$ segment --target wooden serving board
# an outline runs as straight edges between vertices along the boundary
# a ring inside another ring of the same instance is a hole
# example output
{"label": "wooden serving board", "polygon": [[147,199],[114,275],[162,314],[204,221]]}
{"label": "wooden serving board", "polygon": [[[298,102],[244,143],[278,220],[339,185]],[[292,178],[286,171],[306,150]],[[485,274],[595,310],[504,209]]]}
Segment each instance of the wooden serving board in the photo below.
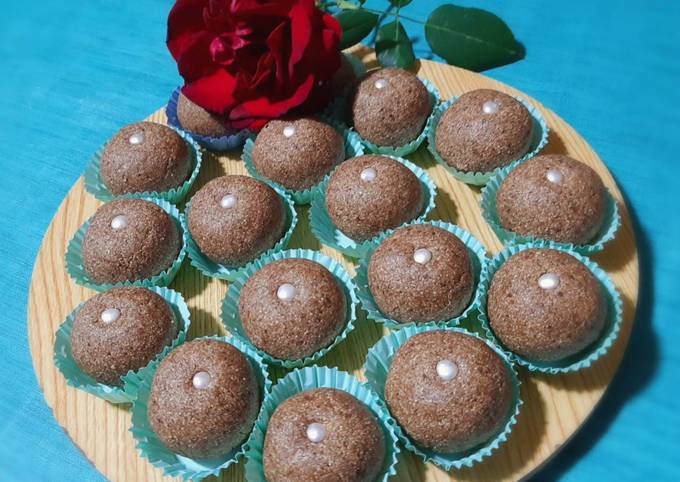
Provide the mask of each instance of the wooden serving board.
{"label": "wooden serving board", "polygon": [[[585,140],[558,116],[521,92],[481,75],[457,68],[423,60],[418,66],[418,74],[432,81],[439,89],[444,99],[477,88],[491,88],[522,96],[541,109],[551,130],[547,153],[565,153],[594,167],[619,203],[623,224],[615,240],[594,258],[612,277],[623,297],[624,321],[620,337],[608,354],[587,370],[560,376],[532,374],[521,368],[523,406],[517,424],[508,441],[490,457],[472,468],[447,473],[406,452],[398,467],[398,481],[516,480],[534,472],[563,446],[591,414],[612,379],[624,353],[631,330],[638,293],[638,256],[630,219],[621,194],[607,168]],[[102,204],[85,191],[82,177],[68,193],[47,231],[35,264],[29,298],[28,317],[29,340],[35,369],[46,400],[56,418],[74,442],[105,477],[115,481],[161,481],[163,473],[138,455],[130,431],[130,415],[126,408],[112,405],[94,396],[69,387],[53,363],[54,334],[62,320],[80,303],[95,293],[76,285],[65,272],[64,255],[68,242],[78,228]],[[430,218],[451,221],[470,231],[485,244],[490,253],[497,253],[502,246],[481,215],[479,207],[480,190],[457,181],[431,159],[424,146],[409,158],[426,169],[439,188],[437,206]],[[186,261],[172,287],[182,292],[190,307],[192,322],[190,337],[224,333],[219,317],[220,304],[227,288],[227,282],[204,277]],[[383,335],[383,328],[371,321],[360,319],[357,327],[345,341],[318,362],[353,372],[363,378],[361,368],[368,350]],[[193,191],[218,175],[246,173],[237,150],[219,157],[208,155]],[[316,249],[341,261],[353,272],[353,263],[335,251],[320,245],[309,230],[308,207],[298,208],[300,221],[289,246]],[[221,474],[221,480],[240,481],[244,478],[242,462]],[[374,57],[368,48],[354,52],[370,66],[374,64]],[[167,120],[163,108],[150,116],[150,120],[163,123]],[[282,374],[282,370],[273,370],[276,377]]]}

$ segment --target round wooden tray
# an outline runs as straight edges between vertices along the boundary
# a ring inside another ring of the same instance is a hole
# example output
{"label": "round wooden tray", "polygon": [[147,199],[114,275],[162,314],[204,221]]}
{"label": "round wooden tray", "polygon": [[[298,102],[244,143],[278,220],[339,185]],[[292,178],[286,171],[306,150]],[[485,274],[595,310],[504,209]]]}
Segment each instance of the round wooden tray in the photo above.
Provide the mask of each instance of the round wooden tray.
{"label": "round wooden tray", "polygon": [[[404,481],[493,480],[516,480],[533,472],[560,449],[585,421],[603,395],[621,360],[631,331],[638,292],[637,250],[629,216],[620,192],[608,170],[593,150],[567,123],[536,101],[516,90],[479,74],[429,61],[420,61],[418,74],[430,80],[439,88],[444,99],[477,88],[491,88],[522,96],[541,109],[551,129],[550,140],[545,152],[567,154],[588,164],[597,171],[620,205],[623,224],[615,240],[594,258],[611,276],[621,292],[624,304],[624,322],[620,337],[608,354],[588,369],[573,374],[554,376],[531,374],[520,368],[523,405],[516,427],[506,443],[490,457],[472,468],[448,473],[407,453],[401,459],[396,479]],[[94,396],[68,386],[53,364],[54,334],[62,320],[80,303],[95,294],[75,284],[65,272],[64,255],[68,242],[78,228],[102,204],[86,192],[81,178],[70,191],[57,212],[45,236],[35,264],[29,298],[28,317],[29,340],[35,369],[47,403],[72,440],[108,479],[116,481],[158,481],[163,473],[139,456],[130,431],[130,414],[125,408],[112,405]],[[481,216],[479,206],[480,190],[460,183],[434,162],[423,146],[410,158],[426,169],[439,187],[437,206],[430,218],[451,221],[470,231],[482,241],[492,254],[503,247]],[[190,307],[192,320],[191,337],[225,332],[219,321],[219,307],[227,288],[226,282],[204,277],[186,261],[172,287],[182,292]],[[383,328],[370,321],[362,320],[346,340],[320,360],[320,364],[338,367],[362,376],[361,370],[367,351],[383,334]],[[220,157],[208,155],[194,190],[218,175],[245,173],[238,149]],[[352,263],[335,251],[320,245],[309,229],[307,207],[298,208],[300,223],[289,246],[317,249],[341,261],[353,270]],[[221,474],[221,480],[235,481],[244,479],[242,462]],[[355,53],[370,66],[375,59],[367,49]],[[162,108],[148,118],[164,124],[165,114]]]}

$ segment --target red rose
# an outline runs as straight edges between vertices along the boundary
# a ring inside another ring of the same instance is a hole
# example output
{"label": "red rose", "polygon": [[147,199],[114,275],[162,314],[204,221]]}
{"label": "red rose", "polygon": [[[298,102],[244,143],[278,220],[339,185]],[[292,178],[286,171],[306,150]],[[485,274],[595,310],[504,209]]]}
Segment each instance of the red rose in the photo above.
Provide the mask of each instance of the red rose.
{"label": "red rose", "polygon": [[167,45],[178,65],[179,72],[186,81],[182,91],[189,99],[211,112],[224,116],[228,124],[236,128],[260,129],[268,120],[280,117],[290,112],[301,112],[317,110],[328,100],[329,92],[328,82],[340,65],[339,41],[342,29],[336,19],[315,7],[314,0],[177,0],[169,15]]}

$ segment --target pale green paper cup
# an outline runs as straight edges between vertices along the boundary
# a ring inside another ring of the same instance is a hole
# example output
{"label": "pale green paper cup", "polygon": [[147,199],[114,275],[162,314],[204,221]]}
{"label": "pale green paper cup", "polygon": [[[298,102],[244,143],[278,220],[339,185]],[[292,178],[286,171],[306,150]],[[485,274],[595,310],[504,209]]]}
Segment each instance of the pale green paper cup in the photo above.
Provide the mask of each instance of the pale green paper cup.
{"label": "pale green paper cup", "polygon": [[[203,254],[198,245],[192,236],[189,229],[188,218],[191,205],[191,200],[186,204],[185,213],[182,219],[182,226],[186,235],[186,247],[190,260],[191,265],[207,276],[229,281],[233,281],[245,267],[247,263],[240,266],[227,266],[216,263]],[[292,199],[280,188],[267,181],[264,181],[272,187],[283,200],[286,214],[286,225],[284,233],[277,243],[270,249],[258,256],[256,260],[284,249],[288,244],[297,224],[297,214]]]}
{"label": "pale green paper cup", "polygon": [[[310,203],[313,195],[329,179],[330,172],[317,184],[304,190],[296,190],[288,189],[281,185],[265,177],[258,172],[253,162],[252,153],[255,143],[252,138],[248,138],[245,143],[242,155],[241,157],[249,174],[254,177],[274,185],[288,194],[296,204],[304,205]],[[328,119],[320,118],[333,126],[343,136],[345,148],[345,160],[354,157],[359,156],[364,154],[363,146],[360,141],[359,137],[356,133],[345,128],[335,121]]]}
{"label": "pale green paper cup", "polygon": [[[488,172],[461,171],[450,165],[440,156],[436,148],[436,144],[435,137],[438,123],[444,113],[459,97],[455,97],[437,106],[433,114],[433,118],[431,127],[428,133],[428,149],[431,154],[438,163],[447,169],[450,174],[463,182],[467,184],[481,186],[485,185],[489,180],[493,176],[500,171],[504,167],[500,167]],[[549,136],[549,128],[545,119],[541,113],[541,111],[520,97],[515,98],[522,103],[530,112],[533,122],[532,141],[527,153],[519,159],[509,161],[507,166],[511,168],[535,156],[547,145]]]}
{"label": "pale green paper cup", "polygon": [[[489,181],[483,190],[480,205],[483,217],[492,228],[500,240],[505,244],[523,244],[550,240],[543,240],[537,237],[521,235],[506,229],[502,225],[498,215],[496,202],[498,191],[503,181],[516,166],[508,166],[495,174]],[[580,245],[552,242],[556,246],[582,254],[589,254],[598,252],[603,250],[606,243],[614,239],[621,224],[621,219],[616,201],[607,189],[605,196],[605,214],[604,221],[599,233],[588,244]]]}
{"label": "pale green paper cup", "polygon": [[202,162],[202,152],[199,145],[185,132],[175,128],[171,127],[174,130],[184,139],[188,146],[190,152],[192,169],[189,178],[178,187],[166,191],[158,192],[154,192],[128,193],[119,195],[112,194],[106,186],[101,176],[101,159],[108,143],[102,146],[94,155],[88,164],[84,173],[84,181],[86,190],[100,200],[107,202],[117,198],[147,198],[151,197],[165,200],[172,203],[177,203],[183,200],[193,185],[199,173]]}
{"label": "pale green paper cup", "polygon": [[[324,255],[319,252],[305,249],[296,249],[276,253],[257,260],[247,266],[231,284],[222,303],[221,318],[223,325],[230,333],[255,351],[268,363],[290,368],[306,365],[317,360],[326,354],[345,339],[354,328],[358,300],[356,296],[354,284],[351,277],[340,263],[329,257]],[[316,262],[328,269],[342,288],[347,302],[346,325],[329,345],[302,359],[279,359],[268,354],[254,346],[248,336],[243,326],[239,311],[239,300],[241,291],[248,280],[254,274],[268,264],[283,259],[304,259]]]}
{"label": "pale green paper cup", "polygon": [[187,238],[186,233],[183,229],[183,217],[175,206],[167,201],[154,198],[142,198],[159,206],[171,216],[175,223],[182,239],[182,245],[178,255],[169,268],[149,278],[140,280],[127,280],[122,282],[98,284],[91,279],[84,268],[82,254],[82,247],[86,232],[93,218],[88,219],[78,230],[69,243],[65,257],[66,271],[77,284],[98,291],[105,291],[114,287],[127,286],[142,286],[146,287],[161,286],[168,286],[176,276],[186,255],[186,248]]}
{"label": "pale green paper cup", "polygon": [[375,480],[384,481],[396,474],[396,466],[399,449],[397,445],[396,423],[387,410],[383,401],[366,384],[362,383],[353,376],[345,372],[332,368],[320,367],[315,365],[293,371],[280,380],[274,387],[264,403],[250,440],[245,473],[247,482],[266,482],[263,463],[263,453],[264,439],[268,423],[277,407],[287,399],[301,392],[316,388],[333,388],[345,391],[356,398],[368,407],[377,419],[383,430],[385,437],[386,453],[384,466],[380,476]]}
{"label": "pale green paper cup", "polygon": [[[453,224],[441,221],[428,221],[410,223],[402,227],[420,224],[428,224],[442,229],[449,232],[457,237],[465,244],[471,260],[475,279],[475,286],[472,299],[466,309],[457,317],[447,320],[435,320],[425,323],[417,323],[418,326],[432,325],[443,326],[456,326],[469,317],[471,313],[479,308],[483,295],[483,284],[481,280],[482,273],[487,262],[486,251],[482,243],[467,231]],[[357,287],[357,295],[364,310],[369,318],[390,328],[396,330],[415,325],[415,323],[399,323],[381,312],[371,293],[368,282],[368,268],[371,257],[381,242],[397,230],[390,230],[379,237],[374,244],[361,259],[356,270],[355,283]]]}
{"label": "pale green paper cup", "polygon": [[483,341],[498,354],[506,366],[513,385],[513,399],[507,420],[501,430],[486,442],[469,450],[452,454],[439,453],[420,446],[413,442],[399,425],[395,426],[397,435],[407,449],[420,457],[426,462],[432,462],[445,470],[458,469],[472,466],[488,456],[502,444],[506,441],[516,423],[520,408],[523,402],[520,397],[520,382],[516,372],[507,356],[493,344],[475,334],[460,328],[428,326],[411,326],[404,329],[388,334],[376,343],[369,351],[364,368],[369,385],[383,398],[388,373],[394,356],[401,346],[414,335],[429,331],[442,329],[465,334],[479,339]]}
{"label": "pale green paper cup", "polygon": [[[322,184],[320,189],[314,193],[309,213],[311,231],[320,242],[339,251],[348,256],[355,258],[360,258],[365,254],[380,236],[361,242],[356,241],[347,236],[334,225],[326,207],[325,192],[328,181]],[[402,164],[414,173],[420,182],[424,196],[423,209],[421,213],[413,222],[423,221],[434,208],[436,202],[437,186],[425,171],[408,160],[392,156],[388,156]]]}
{"label": "pale green paper cup", "polygon": [[[245,442],[224,456],[207,459],[194,459],[182,456],[171,451],[158,439],[151,426],[148,417],[148,401],[154,376],[160,362],[156,361],[141,371],[127,383],[126,387],[135,397],[132,408],[132,426],[130,430],[135,440],[139,453],[156,467],[161,468],[166,476],[181,477],[185,480],[199,480],[209,476],[216,476],[222,471],[242,458],[251,443],[252,433]],[[260,389],[260,400],[266,399],[271,387],[267,368],[258,354],[238,340],[230,337],[222,337],[212,336],[207,338],[219,340],[232,345],[244,354],[250,362],[257,378]]]}
{"label": "pale green paper cup", "polygon": [[[622,302],[619,292],[605,271],[590,259],[578,253],[551,242],[537,242],[523,245],[511,245],[494,257],[488,264],[482,275],[484,297],[480,305],[480,311],[478,319],[487,336],[506,352],[510,359],[532,371],[554,374],[577,371],[591,366],[594,361],[605,355],[619,335],[622,319]],[[561,360],[550,362],[542,362],[532,361],[510,351],[496,338],[490,325],[486,312],[486,306],[489,286],[494,275],[507,260],[521,251],[532,248],[545,249],[553,249],[565,252],[578,260],[590,270],[599,282],[607,303],[607,313],[604,327],[600,336],[596,341],[579,353]]]}
{"label": "pale green paper cup", "polygon": [[[133,395],[124,387],[128,379],[135,375],[132,371],[122,377],[123,386],[113,386],[98,382],[89,375],[82,371],[73,358],[71,347],[71,335],[75,318],[84,303],[78,306],[64,321],[55,334],[54,357],[54,363],[66,380],[69,385],[94,395],[115,404],[131,403],[134,399]],[[162,296],[171,308],[178,325],[178,333],[172,343],[163,350],[154,360],[160,360],[172,349],[185,341],[190,324],[190,313],[185,301],[181,294],[171,289],[164,287],[149,287],[148,289]]]}
{"label": "pale green paper cup", "polygon": [[414,139],[408,143],[401,146],[380,146],[369,141],[360,136],[361,141],[369,152],[378,154],[403,157],[416,151],[427,137],[432,129],[440,99],[440,94],[437,88],[431,82],[426,79],[417,77],[425,86],[429,94],[432,112],[428,117],[421,133]]}

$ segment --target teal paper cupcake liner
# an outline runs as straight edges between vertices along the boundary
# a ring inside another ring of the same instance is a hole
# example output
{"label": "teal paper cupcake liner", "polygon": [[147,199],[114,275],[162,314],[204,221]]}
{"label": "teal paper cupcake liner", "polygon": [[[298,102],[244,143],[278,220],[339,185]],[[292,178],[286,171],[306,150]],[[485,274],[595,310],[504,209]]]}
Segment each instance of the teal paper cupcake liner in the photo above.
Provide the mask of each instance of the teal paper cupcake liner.
{"label": "teal paper cupcake liner", "polygon": [[[449,173],[456,178],[467,184],[479,186],[485,185],[494,175],[504,168],[500,167],[488,172],[461,171],[450,165],[440,156],[436,148],[436,144],[435,137],[438,123],[443,114],[459,97],[455,97],[437,106],[433,114],[433,118],[431,127],[428,133],[428,144],[427,148],[436,161],[441,165],[446,168]],[[522,157],[509,163],[507,167],[515,167],[525,161],[535,156],[547,145],[549,137],[549,128],[545,119],[540,110],[521,98],[515,98],[522,103],[530,112],[533,122],[532,141],[527,153]]]}
{"label": "teal paper cupcake liner", "polygon": [[363,403],[371,410],[378,420],[384,432],[386,445],[386,455],[383,469],[380,476],[375,480],[384,481],[396,474],[397,455],[400,451],[397,445],[396,423],[387,410],[383,401],[366,384],[362,383],[353,376],[345,372],[336,369],[316,366],[312,366],[295,370],[284,377],[275,385],[265,402],[256,423],[249,445],[245,473],[247,482],[265,482],[263,459],[263,449],[265,435],[269,421],[276,408],[287,399],[301,392],[316,388],[332,388],[342,390],[353,396]]}
{"label": "teal paper cupcake liner", "polygon": [[[191,234],[188,225],[188,218],[191,205],[191,200],[186,205],[185,210],[185,214],[182,218],[182,226],[186,235],[186,245],[191,265],[207,276],[230,281],[236,279],[247,264],[240,266],[227,266],[216,263],[203,254]],[[292,235],[297,224],[297,214],[292,200],[283,190],[269,182],[265,181],[281,196],[284,202],[286,210],[286,228],[283,235],[274,246],[274,247],[259,255],[257,259],[270,255],[285,248],[289,242]]]}
{"label": "teal paper cupcake liner", "polygon": [[[482,214],[485,220],[492,228],[500,240],[505,244],[523,244],[541,241],[550,241],[535,237],[522,235],[506,229],[502,226],[498,215],[496,202],[498,191],[503,181],[516,166],[508,166],[494,175],[483,190],[480,203]],[[603,250],[606,243],[614,239],[621,224],[621,219],[617,202],[607,189],[605,196],[605,215],[602,227],[594,239],[587,244],[577,245],[570,243],[551,242],[562,248],[582,254],[589,254],[598,252]]]}
{"label": "teal paper cupcake liner", "polygon": [[[328,180],[330,173],[325,176],[318,184],[304,190],[295,190],[287,189],[283,186],[265,177],[258,172],[252,160],[252,151],[255,143],[252,138],[248,138],[245,143],[241,159],[242,159],[249,174],[254,177],[277,186],[291,197],[296,204],[304,205],[310,203],[314,192],[318,191],[323,184]],[[356,133],[345,128],[336,121],[328,119],[322,118],[338,130],[343,136],[345,148],[345,160],[354,157],[359,156],[364,154],[364,150],[358,135]]]}
{"label": "teal paper cupcake liner", "polygon": [[439,329],[462,333],[482,340],[501,357],[505,364],[513,382],[513,402],[506,422],[501,430],[493,437],[483,444],[463,452],[451,454],[438,453],[415,444],[406,434],[398,424],[395,427],[397,435],[407,449],[420,457],[426,462],[432,462],[445,470],[458,469],[471,466],[488,456],[502,444],[506,441],[516,423],[520,408],[523,403],[520,397],[520,382],[517,374],[508,357],[493,344],[475,334],[460,328],[428,326],[410,326],[400,331],[392,332],[381,339],[369,350],[364,369],[369,384],[383,399],[387,376],[394,356],[400,347],[410,338],[416,334]]}
{"label": "teal paper cupcake liner", "polygon": [[[466,319],[475,310],[479,309],[483,296],[482,274],[487,262],[486,251],[482,243],[467,231],[453,224],[441,221],[428,221],[426,222],[415,222],[405,225],[428,224],[443,229],[453,234],[461,240],[467,248],[472,263],[475,280],[475,285],[473,297],[466,309],[457,317],[442,321],[432,321],[425,323],[418,323],[417,326],[456,326]],[[391,329],[398,330],[416,325],[416,323],[400,323],[390,318],[381,312],[371,293],[368,282],[368,268],[371,257],[381,242],[396,230],[390,230],[379,237],[360,261],[356,270],[355,283],[357,287],[357,295],[364,310],[369,318]]]}
{"label": "teal paper cupcake liner", "polygon": [[[483,299],[480,305],[479,322],[486,335],[505,351],[510,359],[532,371],[554,374],[577,371],[591,366],[594,361],[605,355],[619,335],[622,322],[622,301],[619,292],[606,272],[590,259],[572,250],[566,249],[558,244],[544,241],[539,241],[534,243],[519,245],[511,245],[490,260],[482,275],[482,282],[485,286]],[[607,313],[604,327],[599,338],[587,348],[575,355],[551,363],[532,361],[510,351],[495,337],[486,314],[486,307],[488,288],[495,273],[509,258],[521,251],[533,248],[560,250],[574,257],[586,266],[598,280],[605,296],[607,303]]]}
{"label": "teal paper cupcake liner", "polygon": [[202,162],[202,152],[199,145],[185,132],[175,128],[171,127],[174,130],[184,139],[188,146],[192,157],[191,162],[192,170],[189,177],[183,184],[176,188],[161,192],[154,192],[128,193],[120,195],[116,195],[110,192],[106,186],[101,176],[101,159],[108,143],[102,146],[94,155],[88,164],[84,173],[84,182],[86,190],[100,200],[106,202],[110,201],[117,198],[147,198],[151,197],[165,200],[172,203],[177,203],[183,200],[193,185],[199,173]]}
{"label": "teal paper cupcake liner", "polygon": [[[356,296],[354,284],[351,277],[340,263],[316,251],[304,249],[296,249],[276,253],[262,258],[248,265],[231,284],[222,303],[221,318],[223,325],[229,332],[255,351],[268,363],[290,368],[306,365],[319,359],[344,340],[354,328],[358,300]],[[264,352],[253,345],[243,327],[239,312],[239,300],[241,291],[250,277],[269,263],[290,258],[306,259],[316,262],[328,269],[343,288],[347,302],[346,326],[335,338],[331,344],[302,359],[286,360],[274,357]]]}
{"label": "teal paper cupcake liner", "polygon": [[152,277],[140,280],[127,280],[122,282],[98,284],[88,275],[83,265],[82,246],[87,231],[93,218],[88,219],[78,230],[69,243],[65,257],[66,270],[73,280],[80,285],[101,292],[115,287],[126,286],[142,286],[146,287],[161,286],[168,286],[176,276],[186,255],[187,234],[183,229],[183,216],[175,206],[167,201],[155,198],[142,198],[159,206],[171,216],[176,224],[182,238],[182,245],[178,255],[169,268]]}
{"label": "teal paper cupcake liner", "polygon": [[[319,190],[315,192],[312,198],[312,203],[309,213],[311,231],[320,242],[339,251],[348,256],[355,258],[360,258],[365,254],[380,236],[361,242],[356,241],[347,236],[334,225],[326,208],[325,193],[327,182],[323,182]],[[435,206],[437,190],[437,186],[425,171],[408,160],[392,156],[388,156],[402,164],[414,173],[419,180],[425,197],[422,212],[413,222],[423,221]]]}
{"label": "teal paper cupcake liner", "polygon": [[[131,403],[135,397],[126,387],[127,380],[135,376],[135,372],[131,371],[126,375],[122,377],[123,386],[113,386],[98,382],[89,375],[82,371],[73,357],[71,347],[71,335],[75,318],[82,307],[84,302],[71,312],[61,325],[55,334],[54,355],[54,363],[66,380],[67,384],[115,404]],[[181,294],[171,289],[164,287],[151,287],[150,290],[155,292],[164,298],[171,308],[179,326],[178,334],[175,338],[153,361],[161,360],[171,350],[185,341],[190,324],[190,313],[187,305]]]}
{"label": "teal paper cupcake liner", "polygon": [[[163,470],[165,475],[173,477],[181,477],[185,480],[198,480],[210,476],[216,476],[224,469],[237,462],[249,448],[252,437],[252,433],[245,442],[224,456],[207,459],[194,459],[177,454],[171,451],[158,439],[151,426],[148,417],[148,401],[154,376],[160,362],[156,361],[141,371],[125,386],[135,397],[132,408],[132,426],[130,430],[135,440],[140,455],[148,460],[155,466]],[[267,368],[258,354],[238,340],[230,337],[211,336],[206,338],[218,340],[231,344],[244,354],[249,360],[257,377],[261,391],[260,396],[263,401],[267,399],[271,386]]]}
{"label": "teal paper cupcake liner", "polygon": [[369,141],[360,136],[361,141],[369,152],[377,154],[403,157],[416,151],[428,136],[434,125],[434,120],[440,100],[440,94],[438,90],[432,83],[425,79],[418,77],[428,91],[432,108],[431,114],[428,117],[422,131],[415,139],[404,145],[400,146],[380,146]]}

